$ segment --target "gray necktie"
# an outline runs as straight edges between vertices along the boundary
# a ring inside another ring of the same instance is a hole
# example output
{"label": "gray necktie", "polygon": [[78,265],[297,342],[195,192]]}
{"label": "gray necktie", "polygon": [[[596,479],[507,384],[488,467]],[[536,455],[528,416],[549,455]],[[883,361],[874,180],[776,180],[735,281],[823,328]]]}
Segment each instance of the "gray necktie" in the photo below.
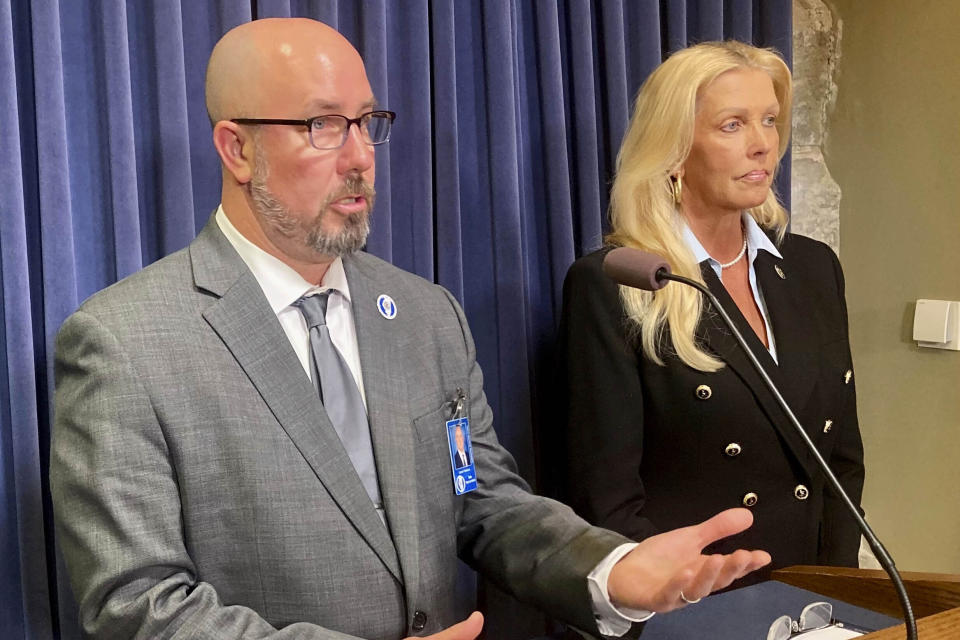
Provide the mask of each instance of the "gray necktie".
{"label": "gray necktie", "polygon": [[302,297],[295,304],[304,316],[309,332],[311,351],[311,363],[314,374],[314,383],[318,385],[322,403],[354,466],[368,495],[377,508],[381,508],[381,500],[366,410],[358,387],[344,359],[331,340],[325,317],[328,299],[336,290],[329,290],[319,294]]}

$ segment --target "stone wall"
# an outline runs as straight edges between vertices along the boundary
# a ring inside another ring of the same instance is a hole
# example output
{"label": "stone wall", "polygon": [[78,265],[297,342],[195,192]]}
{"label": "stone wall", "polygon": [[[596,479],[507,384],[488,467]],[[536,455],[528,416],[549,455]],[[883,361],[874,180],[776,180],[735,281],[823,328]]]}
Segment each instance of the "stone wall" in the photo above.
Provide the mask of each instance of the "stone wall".
{"label": "stone wall", "polygon": [[792,136],[792,156],[791,195],[792,231],[824,241],[839,254],[840,244],[839,208],[841,192],[825,164],[822,150],[828,134],[827,121],[836,99],[837,89],[835,74],[839,60],[842,24],[823,0],[793,0],[793,62],[794,94]]}

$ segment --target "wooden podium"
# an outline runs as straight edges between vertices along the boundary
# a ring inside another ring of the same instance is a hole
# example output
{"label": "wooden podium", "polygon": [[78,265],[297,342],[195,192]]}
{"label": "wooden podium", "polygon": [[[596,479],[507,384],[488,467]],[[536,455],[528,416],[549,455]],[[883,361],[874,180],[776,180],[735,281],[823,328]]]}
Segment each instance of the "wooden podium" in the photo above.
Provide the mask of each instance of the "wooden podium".
{"label": "wooden podium", "polygon": [[[793,586],[811,591],[867,609],[902,619],[903,614],[891,581],[884,571],[833,567],[795,566],[773,571],[772,579]],[[919,640],[960,640],[960,575],[912,572],[900,572],[916,617]],[[905,625],[882,630],[863,636],[864,640],[897,640],[906,638]]]}

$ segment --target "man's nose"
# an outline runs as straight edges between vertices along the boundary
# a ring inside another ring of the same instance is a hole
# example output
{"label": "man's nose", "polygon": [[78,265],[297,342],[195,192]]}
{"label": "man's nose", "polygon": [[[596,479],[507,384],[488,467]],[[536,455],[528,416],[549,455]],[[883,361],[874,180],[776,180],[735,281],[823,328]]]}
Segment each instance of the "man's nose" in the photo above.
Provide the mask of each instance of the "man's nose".
{"label": "man's nose", "polygon": [[365,141],[359,126],[352,126],[357,123],[350,123],[345,141],[340,150],[341,173],[352,171],[364,172],[370,168],[375,160],[375,154],[374,147]]}

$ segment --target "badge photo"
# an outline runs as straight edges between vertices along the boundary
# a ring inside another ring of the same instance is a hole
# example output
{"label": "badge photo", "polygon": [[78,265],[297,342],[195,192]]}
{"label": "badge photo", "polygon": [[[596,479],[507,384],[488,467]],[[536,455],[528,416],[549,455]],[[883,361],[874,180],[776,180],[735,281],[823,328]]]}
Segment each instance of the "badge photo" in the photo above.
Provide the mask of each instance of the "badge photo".
{"label": "badge photo", "polygon": [[477,481],[470,437],[469,424],[469,417],[459,417],[447,421],[446,426],[450,456],[454,490],[456,495],[461,495],[477,488]]}

